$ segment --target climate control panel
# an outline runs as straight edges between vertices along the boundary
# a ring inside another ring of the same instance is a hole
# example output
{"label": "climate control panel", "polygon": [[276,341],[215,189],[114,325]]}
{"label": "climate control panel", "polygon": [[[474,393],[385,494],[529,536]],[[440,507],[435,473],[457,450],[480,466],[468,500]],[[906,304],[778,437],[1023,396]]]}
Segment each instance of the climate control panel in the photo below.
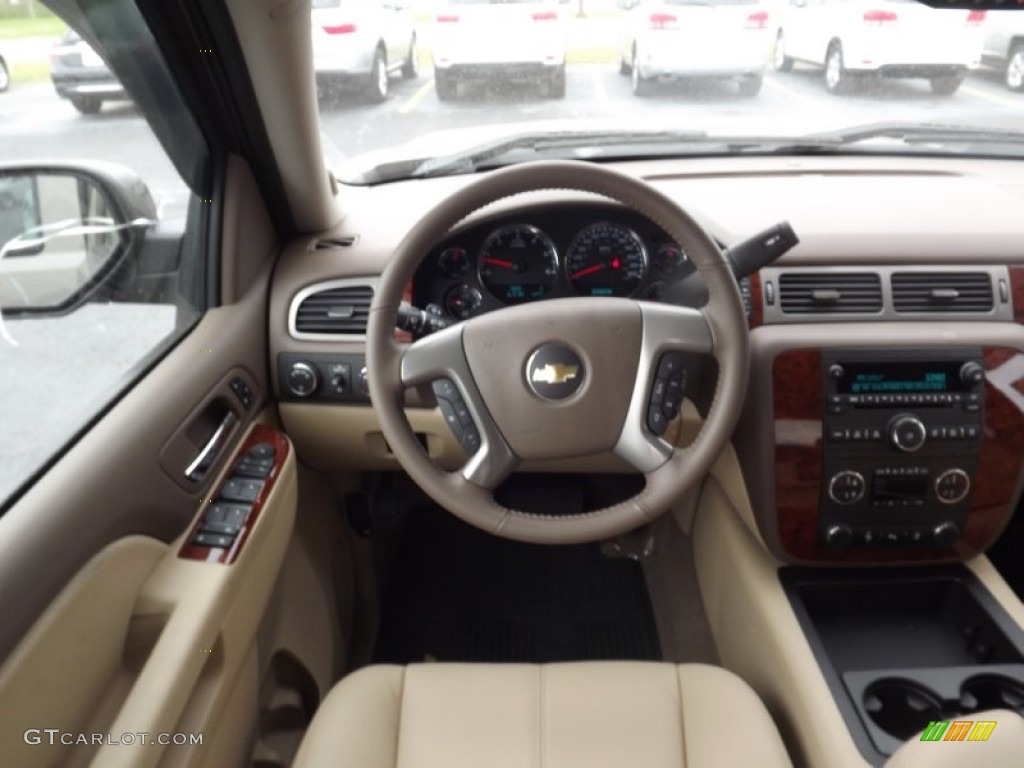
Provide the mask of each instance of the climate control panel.
{"label": "climate control panel", "polygon": [[966,524],[983,427],[984,397],[984,369],[980,363],[980,349],[894,351],[890,350],[838,350],[823,352],[822,364],[825,394],[823,475],[818,528],[820,540],[833,549],[886,546],[947,548],[955,544]]}

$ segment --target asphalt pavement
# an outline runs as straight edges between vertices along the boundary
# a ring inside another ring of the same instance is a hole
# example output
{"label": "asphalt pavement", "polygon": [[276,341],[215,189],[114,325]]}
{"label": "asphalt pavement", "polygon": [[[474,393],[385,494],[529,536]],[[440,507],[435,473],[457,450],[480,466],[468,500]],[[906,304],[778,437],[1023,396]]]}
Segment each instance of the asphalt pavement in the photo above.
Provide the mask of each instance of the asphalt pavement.
{"label": "asphalt pavement", "polygon": [[[642,127],[668,127],[731,134],[791,135],[881,121],[949,123],[990,128],[1020,129],[1024,124],[1024,96],[1005,90],[995,74],[975,73],[952,97],[934,96],[926,80],[867,80],[850,96],[837,96],[826,93],[819,71],[803,67],[789,73],[770,72],[758,97],[742,97],[733,82],[671,82],[660,84],[651,95],[640,99],[631,93],[628,77],[621,75],[614,64],[569,65],[565,99],[548,99],[539,87],[507,84],[490,88],[465,84],[454,101],[440,102],[429,69],[414,80],[392,79],[389,99],[382,104],[369,103],[355,91],[344,91],[321,101],[321,120],[326,149],[332,162],[406,141],[432,131],[511,122],[616,116]],[[79,115],[68,102],[58,98],[48,82],[16,84],[0,98],[0,144],[4,160],[101,158],[121,162],[138,170],[160,203],[177,209],[186,190],[147,125],[129,103],[108,103],[99,115]]]}

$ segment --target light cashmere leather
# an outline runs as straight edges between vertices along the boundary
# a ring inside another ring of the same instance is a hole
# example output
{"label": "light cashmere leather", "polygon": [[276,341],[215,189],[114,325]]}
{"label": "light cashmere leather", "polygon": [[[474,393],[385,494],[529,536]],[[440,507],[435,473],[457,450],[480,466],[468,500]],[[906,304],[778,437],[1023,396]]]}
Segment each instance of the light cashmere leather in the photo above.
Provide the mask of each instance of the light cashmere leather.
{"label": "light cashmere leather", "polygon": [[919,735],[908,740],[885,764],[885,768],[1020,768],[1024,763],[1024,718],[1010,710],[999,709],[973,713],[958,719],[977,721],[995,721],[997,725],[986,742],[922,742]]}
{"label": "light cashmere leather", "polygon": [[739,677],[721,668],[706,665],[635,662],[585,662],[542,665],[512,664],[429,664],[367,667],[344,678],[324,700],[302,742],[293,767],[414,768],[684,768],[772,768],[792,765],[779,735],[763,703]]}

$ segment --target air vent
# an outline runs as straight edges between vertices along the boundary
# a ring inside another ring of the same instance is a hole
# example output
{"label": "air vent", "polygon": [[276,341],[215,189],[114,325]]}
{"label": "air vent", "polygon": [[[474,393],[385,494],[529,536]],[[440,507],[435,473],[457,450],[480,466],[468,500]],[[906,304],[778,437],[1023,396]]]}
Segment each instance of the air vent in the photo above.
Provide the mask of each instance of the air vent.
{"label": "air vent", "polygon": [[882,298],[881,281],[878,274],[870,272],[783,272],[779,279],[780,300],[782,312],[788,314],[839,314],[876,313],[882,311]]}
{"label": "air vent", "polygon": [[350,235],[348,236],[341,236],[319,239],[314,244],[313,250],[329,250],[341,248],[347,248],[353,246],[358,240],[358,235]]}
{"label": "air vent", "polygon": [[298,306],[294,316],[294,332],[302,334],[353,335],[364,335],[374,290],[371,285],[351,283],[318,290],[315,288],[304,296],[297,297]]}
{"label": "air vent", "polygon": [[992,276],[985,272],[948,272],[897,272],[892,275],[893,306],[898,313],[989,313],[993,308]]}

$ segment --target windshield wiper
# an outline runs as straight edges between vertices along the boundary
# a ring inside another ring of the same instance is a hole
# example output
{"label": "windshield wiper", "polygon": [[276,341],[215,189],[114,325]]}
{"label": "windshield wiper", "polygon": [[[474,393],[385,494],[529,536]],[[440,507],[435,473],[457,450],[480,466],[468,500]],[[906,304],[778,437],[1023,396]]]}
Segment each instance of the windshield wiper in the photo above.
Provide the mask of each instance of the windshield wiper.
{"label": "windshield wiper", "polygon": [[900,122],[880,122],[838,130],[809,134],[799,138],[795,143],[809,142],[847,146],[879,139],[892,139],[903,144],[1024,144],[1024,132],[1007,129],[979,128],[953,124]]}
{"label": "windshield wiper", "polygon": [[684,144],[690,142],[702,143],[708,140],[707,132],[700,131],[672,131],[559,131],[547,133],[520,134],[473,146],[468,150],[423,160],[408,175],[413,178],[424,178],[477,171],[494,160],[515,154],[507,162],[536,158],[552,152],[564,157],[566,149],[577,150],[595,148],[593,147],[657,144]]}

